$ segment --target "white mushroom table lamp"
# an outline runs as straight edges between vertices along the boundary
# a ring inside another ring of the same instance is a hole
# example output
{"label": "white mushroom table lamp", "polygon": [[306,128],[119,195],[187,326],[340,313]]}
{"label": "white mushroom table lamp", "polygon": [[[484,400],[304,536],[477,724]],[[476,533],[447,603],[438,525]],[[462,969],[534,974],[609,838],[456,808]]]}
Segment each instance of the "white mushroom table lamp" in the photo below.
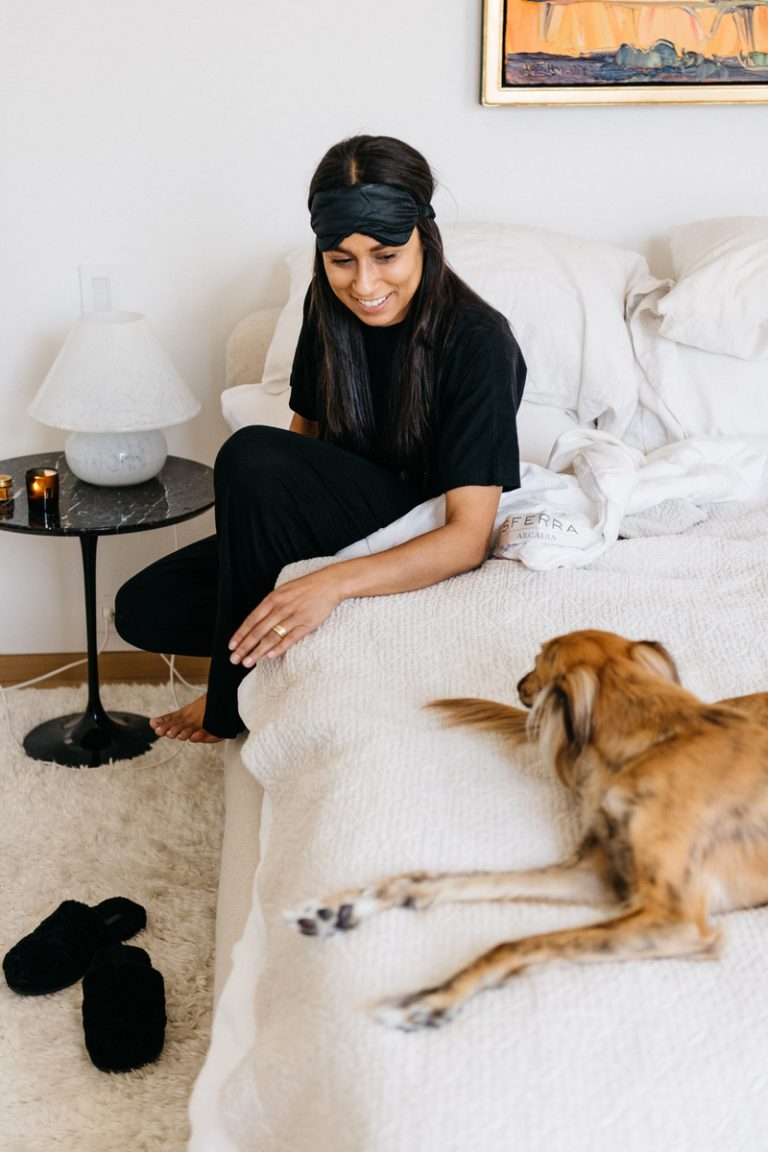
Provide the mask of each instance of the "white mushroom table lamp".
{"label": "white mushroom table lamp", "polygon": [[121,486],[139,484],[159,474],[167,457],[167,445],[161,429],[184,422],[197,415],[201,406],[182,379],[143,315],[131,311],[95,312],[83,316],[68,337],[29,408],[30,414],[42,424],[71,431],[64,448],[67,464],[76,477],[98,486]]}

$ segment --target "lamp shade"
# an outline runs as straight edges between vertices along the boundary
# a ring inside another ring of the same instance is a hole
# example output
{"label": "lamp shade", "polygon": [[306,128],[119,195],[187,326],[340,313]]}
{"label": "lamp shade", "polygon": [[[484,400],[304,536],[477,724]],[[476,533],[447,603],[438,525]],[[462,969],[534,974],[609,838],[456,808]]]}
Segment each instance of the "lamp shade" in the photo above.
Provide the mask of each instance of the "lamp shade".
{"label": "lamp shade", "polygon": [[82,318],[69,335],[29,408],[29,413],[43,424],[67,430],[90,432],[135,432],[169,427],[190,419],[200,411],[200,404],[187,387],[143,315],[136,312],[92,312]]}

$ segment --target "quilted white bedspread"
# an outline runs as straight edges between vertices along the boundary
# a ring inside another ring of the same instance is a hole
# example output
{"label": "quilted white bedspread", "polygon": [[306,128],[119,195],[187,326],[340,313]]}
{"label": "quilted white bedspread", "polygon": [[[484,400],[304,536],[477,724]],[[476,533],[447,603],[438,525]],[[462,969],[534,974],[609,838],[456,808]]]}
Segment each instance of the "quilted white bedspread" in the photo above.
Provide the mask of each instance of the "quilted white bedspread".
{"label": "quilted white bedspread", "polygon": [[[263,923],[259,957],[242,946],[225,997],[240,1022],[219,1028],[196,1094],[194,1152],[762,1152],[768,1148],[768,908],[730,914],[724,955],[717,961],[664,960],[546,968],[522,975],[502,991],[482,994],[442,1030],[405,1034],[373,1022],[368,1009],[377,999],[431,985],[483,950],[505,939],[598,918],[594,909],[515,904],[446,906],[421,913],[396,910],[324,942],[296,935],[284,925],[280,910],[310,897],[403,869],[517,868],[550,862],[567,852],[577,834],[568,797],[529,749],[509,756],[498,738],[444,727],[422,704],[443,695],[479,695],[515,702],[515,688],[542,640],[575,628],[598,627],[664,642],[674,654],[686,685],[707,700],[768,688],[768,510],[720,504],[704,522],[680,535],[620,541],[589,568],[536,572],[504,559],[423,592],[343,603],[324,626],[275,664],[252,671],[241,688],[241,710],[251,732],[243,752],[247,765],[264,785],[271,808],[271,829],[257,876],[255,909],[246,935],[255,946]],[[287,570],[290,576],[317,566],[317,560]]]}

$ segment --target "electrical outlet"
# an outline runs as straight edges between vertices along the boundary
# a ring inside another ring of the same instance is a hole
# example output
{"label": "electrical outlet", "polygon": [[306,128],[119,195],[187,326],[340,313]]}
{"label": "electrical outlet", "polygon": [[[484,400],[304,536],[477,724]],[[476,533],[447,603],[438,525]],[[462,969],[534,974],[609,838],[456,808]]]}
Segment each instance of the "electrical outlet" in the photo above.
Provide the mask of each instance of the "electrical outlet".
{"label": "electrical outlet", "polygon": [[120,310],[120,273],[119,266],[112,264],[81,264],[79,268],[82,313]]}
{"label": "electrical outlet", "polygon": [[115,609],[114,602],[115,598],[113,593],[108,593],[99,595],[98,600],[99,614],[102,619],[111,624],[114,620],[115,616]]}

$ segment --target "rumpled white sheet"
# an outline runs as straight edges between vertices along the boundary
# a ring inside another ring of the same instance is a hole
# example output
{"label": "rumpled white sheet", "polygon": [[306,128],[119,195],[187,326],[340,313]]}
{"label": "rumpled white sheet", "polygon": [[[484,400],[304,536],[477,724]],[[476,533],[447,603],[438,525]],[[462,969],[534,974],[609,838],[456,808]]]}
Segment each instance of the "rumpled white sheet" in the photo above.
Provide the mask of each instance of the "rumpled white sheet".
{"label": "rumpled white sheet", "polygon": [[[530,751],[510,756],[495,737],[446,728],[422,704],[442,695],[480,695],[514,701],[516,684],[544,638],[589,625],[665,642],[677,658],[684,682],[706,700],[768,687],[768,511],[764,506],[712,505],[708,519],[681,535],[620,542],[587,568],[541,572],[491,559],[478,571],[408,595],[345,601],[325,624],[279,661],[253,670],[240,687],[240,710],[250,731],[243,760],[266,790],[272,824],[256,880],[254,909],[217,1017],[213,1046],[193,1099],[193,1152],[640,1152],[759,1152],[768,1147],[768,999],[765,991],[768,909],[756,909],[724,917],[728,944],[718,962],[671,960],[554,968],[520,977],[505,990],[481,995],[447,1029],[408,1036],[372,1022],[366,1010],[375,999],[430,985],[500,940],[589,920],[595,910],[530,904],[445,906],[422,913],[392,912],[325,942],[299,937],[284,926],[280,909],[316,895],[402,869],[514,868],[546,863],[565,854],[577,834],[569,798]],[[327,562],[308,561],[285,570],[287,579]]]}
{"label": "rumpled white sheet", "polygon": [[[697,505],[729,500],[752,501],[768,500],[768,435],[751,439],[700,437],[667,445],[646,456],[612,435],[596,430],[579,428],[561,434],[554,446],[547,468],[528,463],[521,464],[521,489],[502,494],[496,520],[493,556],[514,559],[535,570],[590,565],[618,537],[623,516],[643,512],[669,499],[683,499]],[[347,558],[381,552],[445,524],[445,499],[442,495],[420,505],[400,519],[340,551],[337,556]]]}

